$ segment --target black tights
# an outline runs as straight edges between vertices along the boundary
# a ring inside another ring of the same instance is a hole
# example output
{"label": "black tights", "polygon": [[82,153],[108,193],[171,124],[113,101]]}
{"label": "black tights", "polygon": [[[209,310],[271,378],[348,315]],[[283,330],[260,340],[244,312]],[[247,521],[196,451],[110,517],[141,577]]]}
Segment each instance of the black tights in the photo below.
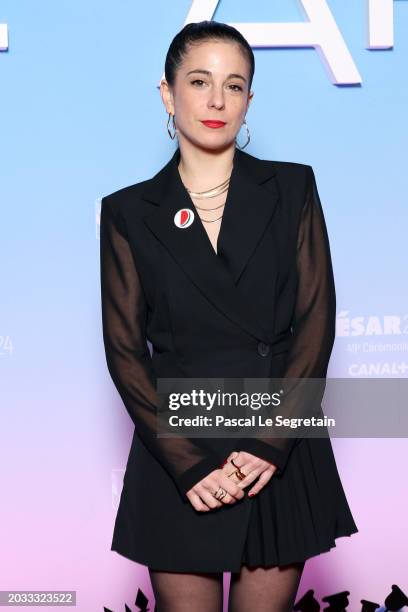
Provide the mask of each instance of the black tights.
{"label": "black tights", "polygon": [[[231,573],[228,612],[292,612],[304,565],[304,561],[283,567],[273,566],[266,568],[260,567],[252,569],[242,565],[240,573]],[[149,573],[156,602],[156,612],[223,612],[223,573],[187,573],[165,572],[149,569]]]}

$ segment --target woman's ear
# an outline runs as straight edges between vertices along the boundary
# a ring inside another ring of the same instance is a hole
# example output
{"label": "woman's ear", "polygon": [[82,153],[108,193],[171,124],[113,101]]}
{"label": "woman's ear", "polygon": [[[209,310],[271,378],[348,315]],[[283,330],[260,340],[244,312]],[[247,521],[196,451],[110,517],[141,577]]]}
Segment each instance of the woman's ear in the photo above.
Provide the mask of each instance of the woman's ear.
{"label": "woman's ear", "polygon": [[254,94],[255,93],[251,90],[248,97],[247,110],[248,110],[253,98]]}
{"label": "woman's ear", "polygon": [[174,115],[174,107],[173,96],[170,88],[166,80],[162,79],[160,83],[160,93],[163,102],[166,108],[166,112]]}

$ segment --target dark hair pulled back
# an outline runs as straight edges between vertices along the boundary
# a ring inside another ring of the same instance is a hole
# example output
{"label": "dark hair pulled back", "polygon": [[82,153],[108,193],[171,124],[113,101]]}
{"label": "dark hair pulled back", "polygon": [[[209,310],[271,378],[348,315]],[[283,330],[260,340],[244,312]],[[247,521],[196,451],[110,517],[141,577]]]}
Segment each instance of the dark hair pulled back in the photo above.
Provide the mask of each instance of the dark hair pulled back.
{"label": "dark hair pulled back", "polygon": [[176,73],[186,55],[187,55],[190,46],[196,43],[206,42],[210,40],[218,40],[235,42],[239,45],[250,66],[249,89],[250,90],[255,70],[255,61],[252,49],[247,41],[241,33],[235,28],[219,21],[204,21],[186,24],[176,35],[173,39],[167,53],[165,63],[165,77],[169,85],[173,87],[175,83]]}

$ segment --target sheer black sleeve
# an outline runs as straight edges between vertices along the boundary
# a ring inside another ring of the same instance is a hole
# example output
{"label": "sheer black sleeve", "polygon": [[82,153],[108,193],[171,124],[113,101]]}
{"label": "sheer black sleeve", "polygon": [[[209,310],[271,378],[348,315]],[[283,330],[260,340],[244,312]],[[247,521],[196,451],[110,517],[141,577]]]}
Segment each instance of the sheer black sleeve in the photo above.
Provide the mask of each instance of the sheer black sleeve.
{"label": "sheer black sleeve", "polygon": [[[312,166],[308,166],[308,173],[306,197],[301,213],[297,238],[297,271],[298,281],[296,303],[292,324],[293,332],[292,344],[289,350],[282,378],[304,379],[309,378],[323,379],[323,384],[318,401],[322,399],[324,391],[324,384],[335,337],[336,295],[328,235],[321,203]],[[275,464],[278,468],[277,473],[283,473],[291,450],[298,439],[294,437],[284,438],[250,437],[239,440],[236,448],[251,453]],[[291,400],[284,405],[284,417],[296,413],[298,417],[302,412],[300,405],[303,399],[300,382],[298,394],[295,386],[291,390]]]}
{"label": "sheer black sleeve", "polygon": [[108,369],[114,383],[141,439],[147,448],[163,466],[173,479],[182,497],[186,501],[185,493],[195,484],[220,465],[220,458],[196,445],[192,439],[184,438],[167,438],[157,437],[156,414],[162,400],[157,392],[156,380],[145,334],[147,309],[145,297],[128,239],[125,223],[116,203],[104,197],[101,204],[100,227],[100,258],[102,318],[103,338]]}

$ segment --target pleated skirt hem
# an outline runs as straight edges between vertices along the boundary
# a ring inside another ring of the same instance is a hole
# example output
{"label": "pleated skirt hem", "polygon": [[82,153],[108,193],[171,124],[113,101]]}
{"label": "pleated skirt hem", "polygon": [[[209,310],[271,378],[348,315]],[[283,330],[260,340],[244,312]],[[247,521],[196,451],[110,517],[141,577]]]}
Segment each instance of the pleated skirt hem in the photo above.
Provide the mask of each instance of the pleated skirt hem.
{"label": "pleated skirt hem", "polygon": [[336,540],[343,537],[352,537],[350,536],[358,532],[357,527],[343,532],[339,532],[332,540],[321,546],[314,548],[303,549],[303,550],[297,552],[293,551],[290,553],[281,552],[279,559],[276,554],[272,553],[261,556],[250,552],[246,549],[244,553],[241,565],[251,568],[277,566],[282,567],[296,563],[304,562],[313,557],[329,552],[334,548],[336,548]]}
{"label": "pleated skirt hem", "polygon": [[265,558],[256,558],[245,550],[242,560],[238,566],[230,565],[219,565],[215,560],[211,567],[200,564],[199,557],[192,559],[188,565],[181,565],[176,562],[167,565],[161,564],[159,568],[151,564],[148,559],[140,556],[129,550],[117,545],[112,545],[111,550],[132,561],[158,571],[162,571],[186,573],[195,573],[193,572],[208,573],[219,572],[234,573],[239,572],[243,565],[252,569],[258,567],[262,567],[266,568],[276,566],[283,567],[295,563],[304,562],[311,558],[328,552],[336,547],[336,540],[343,537],[348,537],[358,532],[357,528],[344,532],[338,533],[332,541],[322,548],[305,550],[293,554],[283,555],[279,561],[273,554]]}

